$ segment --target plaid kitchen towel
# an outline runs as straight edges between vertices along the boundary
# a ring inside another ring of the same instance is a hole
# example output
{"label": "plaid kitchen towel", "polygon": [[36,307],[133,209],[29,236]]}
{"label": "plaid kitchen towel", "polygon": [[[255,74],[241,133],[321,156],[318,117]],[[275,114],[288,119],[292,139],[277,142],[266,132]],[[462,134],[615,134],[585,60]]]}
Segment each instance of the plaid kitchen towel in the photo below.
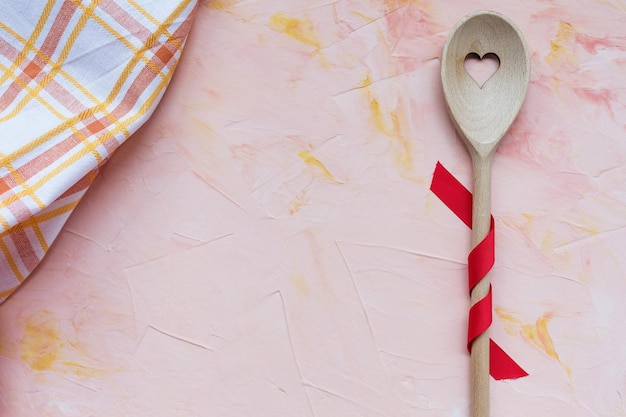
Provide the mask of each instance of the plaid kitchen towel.
{"label": "plaid kitchen towel", "polygon": [[172,76],[189,30],[197,0],[0,0],[0,301],[4,300],[35,268],[94,178],[98,168],[152,113]]}

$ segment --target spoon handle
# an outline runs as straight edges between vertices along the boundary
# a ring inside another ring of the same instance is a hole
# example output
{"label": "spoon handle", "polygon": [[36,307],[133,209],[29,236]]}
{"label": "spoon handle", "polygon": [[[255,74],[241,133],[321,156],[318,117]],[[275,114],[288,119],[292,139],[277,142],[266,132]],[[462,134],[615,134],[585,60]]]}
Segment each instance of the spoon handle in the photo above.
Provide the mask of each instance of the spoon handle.
{"label": "spoon handle", "polygon": [[[488,235],[491,225],[491,210],[490,206],[491,192],[491,164],[492,158],[491,154],[484,156],[475,153],[472,158],[473,164],[473,175],[474,179],[473,190],[472,217],[472,247],[476,247]],[[471,417],[489,417],[489,400],[490,356],[488,331],[486,331],[474,339],[471,346]],[[471,290],[470,297],[472,306],[489,295],[490,285],[488,273]]]}

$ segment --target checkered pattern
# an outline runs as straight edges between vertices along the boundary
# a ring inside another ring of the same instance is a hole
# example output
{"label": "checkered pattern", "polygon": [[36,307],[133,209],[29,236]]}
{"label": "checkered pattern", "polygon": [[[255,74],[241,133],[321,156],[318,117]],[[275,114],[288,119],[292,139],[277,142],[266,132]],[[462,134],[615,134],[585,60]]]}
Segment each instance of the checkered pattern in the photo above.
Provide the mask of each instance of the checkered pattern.
{"label": "checkered pattern", "polygon": [[5,299],[34,269],[58,234],[63,224],[95,177],[98,168],[151,114],[166,88],[178,61],[196,6],[196,0],[0,0],[0,301]]}

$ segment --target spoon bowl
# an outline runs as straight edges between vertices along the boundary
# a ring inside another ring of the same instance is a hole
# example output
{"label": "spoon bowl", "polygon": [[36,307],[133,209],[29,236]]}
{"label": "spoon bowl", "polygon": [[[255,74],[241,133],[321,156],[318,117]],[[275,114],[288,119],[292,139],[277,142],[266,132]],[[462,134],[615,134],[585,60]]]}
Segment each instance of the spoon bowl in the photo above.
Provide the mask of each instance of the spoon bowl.
{"label": "spoon bowl", "polygon": [[[525,98],[530,76],[530,57],[522,34],[507,18],[494,12],[479,12],[467,16],[457,23],[448,36],[443,52],[441,74],[444,94],[450,115],[460,136],[467,141],[471,152],[487,155],[493,152],[515,119]],[[464,65],[466,57],[474,53],[480,58],[492,53],[499,59],[500,65],[496,71],[481,87],[468,73]]]}

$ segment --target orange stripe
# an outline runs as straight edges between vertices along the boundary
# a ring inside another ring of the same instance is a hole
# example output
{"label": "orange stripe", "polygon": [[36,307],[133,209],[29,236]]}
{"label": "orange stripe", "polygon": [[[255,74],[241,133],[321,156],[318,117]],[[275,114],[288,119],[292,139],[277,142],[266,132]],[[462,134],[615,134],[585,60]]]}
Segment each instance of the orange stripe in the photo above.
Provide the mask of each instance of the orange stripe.
{"label": "orange stripe", "polygon": [[[12,83],[5,92],[4,92],[0,98],[0,112],[4,111],[8,107],[9,107],[22,90],[16,83]],[[4,69],[5,74],[9,69]]]}
{"label": "orange stripe", "polygon": [[24,277],[21,272],[12,254],[4,241],[4,239],[0,239],[0,251],[4,256],[7,261],[12,272],[16,279],[20,282],[24,281]]}
{"label": "orange stripe", "polygon": [[47,34],[46,38],[43,43],[40,49],[41,55],[49,57],[52,57],[57,47],[62,36],[66,29],[69,22],[77,9],[76,6],[68,2],[64,2],[57,14],[55,19]]}
{"label": "orange stripe", "polygon": [[[5,168],[9,171],[9,178],[15,181],[16,183],[15,187],[21,186],[23,190],[22,192],[32,198],[35,203],[41,208],[45,206],[34,192],[30,192],[30,188],[25,179],[21,176],[19,172],[16,171],[13,164],[5,164]],[[30,209],[26,212],[30,217]]]}
{"label": "orange stripe", "polygon": [[[128,0],[129,3],[153,24],[158,27],[161,23],[147,11],[133,0]],[[180,42],[174,37],[173,41],[176,48],[179,49],[182,47],[182,43]],[[163,32],[168,38],[172,37],[170,33],[167,30]]]}
{"label": "orange stripe", "polygon": [[18,168],[17,171],[21,178],[26,181],[39,173],[81,143],[81,140],[74,134],[73,134],[30,160]]}
{"label": "orange stripe", "polygon": [[24,266],[29,273],[34,269],[39,262],[39,258],[34,251],[31,244],[29,239],[24,229],[17,229],[9,236],[13,242],[16,249],[17,253]]}
{"label": "orange stripe", "polygon": [[86,189],[92,184],[94,180],[96,175],[97,169],[90,171],[90,173],[84,176],[77,182],[67,190],[61,195],[59,196],[59,200],[65,198],[82,191]]}
{"label": "orange stripe", "polygon": [[[28,207],[24,202],[25,201],[21,200],[21,199],[6,207],[18,221],[28,218],[28,217],[32,216],[32,213]],[[20,191],[26,195],[28,194],[24,191]]]}
{"label": "orange stripe", "polygon": [[37,225],[72,211],[76,207],[80,200],[80,197],[74,201],[58,208],[52,210],[48,210],[32,217],[25,221],[4,232],[0,233],[0,239],[8,236],[18,230],[23,229]]}
{"label": "orange stripe", "polygon": [[2,194],[7,191],[11,189],[11,188],[4,179],[5,178],[0,178],[0,194]]}
{"label": "orange stripe", "polygon": [[133,16],[114,2],[106,2],[101,5],[100,9],[107,13],[114,21],[143,43],[149,38],[152,32]]}

